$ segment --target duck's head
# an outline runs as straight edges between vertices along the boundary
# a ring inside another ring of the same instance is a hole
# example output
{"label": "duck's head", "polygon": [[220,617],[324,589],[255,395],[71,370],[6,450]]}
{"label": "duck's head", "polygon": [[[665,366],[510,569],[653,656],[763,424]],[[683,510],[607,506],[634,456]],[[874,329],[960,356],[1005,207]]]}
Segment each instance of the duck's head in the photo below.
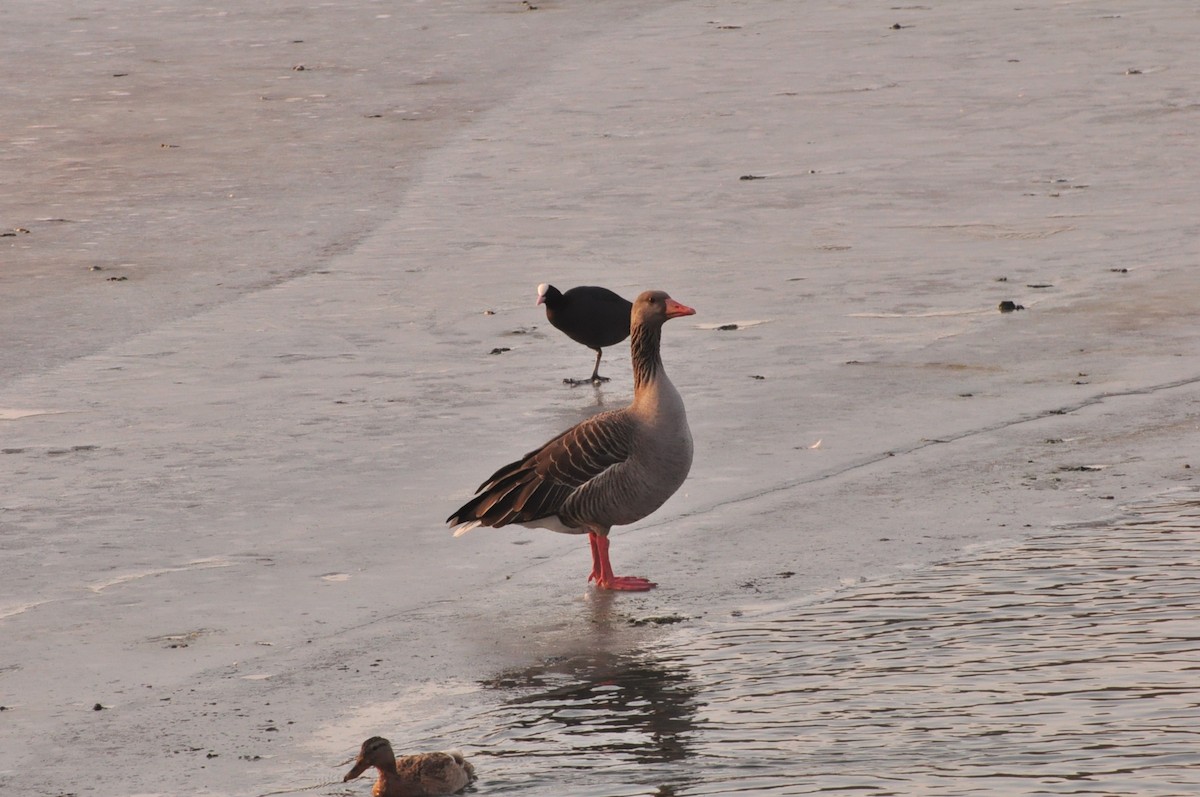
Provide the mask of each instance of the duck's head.
{"label": "duck's head", "polygon": [[552,285],[546,283],[538,284],[537,291],[537,300],[535,305],[550,304],[556,304],[562,295],[560,291]]}
{"label": "duck's head", "polygon": [[658,290],[649,290],[640,294],[633,304],[632,319],[634,324],[640,324],[654,323],[661,326],[668,319],[681,316],[694,315],[696,311],[692,308],[673,300],[666,292]]}
{"label": "duck's head", "polygon": [[351,769],[343,778],[344,782],[357,778],[367,769],[373,766],[382,769],[395,770],[395,756],[389,741],[385,738],[376,736],[368,739],[363,742],[359,753]]}

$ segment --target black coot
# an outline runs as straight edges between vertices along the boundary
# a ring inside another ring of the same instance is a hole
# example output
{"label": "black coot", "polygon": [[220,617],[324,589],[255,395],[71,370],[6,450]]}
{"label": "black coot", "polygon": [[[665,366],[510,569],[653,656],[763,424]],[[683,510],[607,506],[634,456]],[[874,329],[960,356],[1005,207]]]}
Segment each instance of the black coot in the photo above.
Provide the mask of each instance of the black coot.
{"label": "black coot", "polygon": [[614,345],[626,339],[630,332],[631,302],[608,289],[596,286],[578,286],[562,292],[550,284],[540,284],[538,288],[537,304],[545,304],[548,321],[573,340],[596,351],[596,359],[593,373],[589,379],[563,379],[568,384],[596,383],[609,380],[598,373],[603,347]]}

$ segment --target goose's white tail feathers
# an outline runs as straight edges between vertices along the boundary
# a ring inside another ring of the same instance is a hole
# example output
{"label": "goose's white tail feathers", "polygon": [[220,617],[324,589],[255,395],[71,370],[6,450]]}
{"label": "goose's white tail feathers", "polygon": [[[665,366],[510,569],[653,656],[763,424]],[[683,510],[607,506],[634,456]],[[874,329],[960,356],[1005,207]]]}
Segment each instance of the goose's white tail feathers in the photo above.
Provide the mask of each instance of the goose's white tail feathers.
{"label": "goose's white tail feathers", "polygon": [[483,524],[480,521],[476,520],[461,525],[453,531],[453,536],[457,537],[461,536]]}

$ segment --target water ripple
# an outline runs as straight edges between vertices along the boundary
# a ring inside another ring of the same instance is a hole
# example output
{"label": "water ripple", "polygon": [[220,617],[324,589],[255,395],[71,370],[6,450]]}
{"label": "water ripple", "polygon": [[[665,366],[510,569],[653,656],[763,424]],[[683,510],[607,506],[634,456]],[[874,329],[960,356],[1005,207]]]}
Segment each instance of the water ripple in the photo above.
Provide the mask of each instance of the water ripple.
{"label": "water ripple", "polygon": [[486,793],[563,794],[586,797],[845,793],[859,795],[1132,795],[1170,797],[1200,794],[1200,558],[1200,500],[1175,496],[1134,507],[1127,518],[1107,525],[1060,529],[1012,545],[854,588],[821,603],[703,628],[681,629],[667,647],[624,657],[599,653],[502,675],[486,685],[505,699],[471,719],[461,731],[478,740]]}

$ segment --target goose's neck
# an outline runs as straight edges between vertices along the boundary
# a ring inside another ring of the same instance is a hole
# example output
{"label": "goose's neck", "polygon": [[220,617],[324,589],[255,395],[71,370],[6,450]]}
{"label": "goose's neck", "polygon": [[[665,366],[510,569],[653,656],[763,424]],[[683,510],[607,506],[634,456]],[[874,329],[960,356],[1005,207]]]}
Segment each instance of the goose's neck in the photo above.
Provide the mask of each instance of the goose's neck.
{"label": "goose's neck", "polygon": [[661,324],[640,325],[634,327],[631,333],[631,354],[635,397],[647,389],[662,375],[663,370],[660,352]]}

